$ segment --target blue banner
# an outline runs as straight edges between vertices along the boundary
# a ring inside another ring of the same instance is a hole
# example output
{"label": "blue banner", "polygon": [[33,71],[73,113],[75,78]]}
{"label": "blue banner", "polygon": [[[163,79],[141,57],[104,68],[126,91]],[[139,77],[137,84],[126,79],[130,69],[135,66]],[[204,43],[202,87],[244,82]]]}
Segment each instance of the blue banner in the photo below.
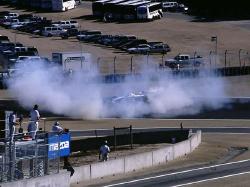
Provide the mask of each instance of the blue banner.
{"label": "blue banner", "polygon": [[64,133],[66,134],[54,135],[50,135],[48,139],[48,158],[50,159],[54,159],[60,157],[69,156],[70,154],[70,134],[68,133]]}

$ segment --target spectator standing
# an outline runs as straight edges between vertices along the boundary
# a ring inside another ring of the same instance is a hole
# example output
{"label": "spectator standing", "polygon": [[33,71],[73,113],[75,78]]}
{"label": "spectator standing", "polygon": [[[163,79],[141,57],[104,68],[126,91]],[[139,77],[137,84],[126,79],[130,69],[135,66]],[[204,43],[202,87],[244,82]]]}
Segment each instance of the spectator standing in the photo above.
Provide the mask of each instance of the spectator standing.
{"label": "spectator standing", "polygon": [[103,161],[107,161],[108,159],[108,154],[110,153],[110,149],[108,145],[108,142],[106,141],[104,141],[104,144],[100,147],[99,154],[99,160]]}
{"label": "spectator standing", "polygon": [[52,128],[52,132],[58,133],[62,133],[63,132],[63,128],[61,127],[59,122],[57,121],[53,124]]}
{"label": "spectator standing", "polygon": [[35,139],[36,135],[39,125],[38,120],[39,122],[40,116],[38,109],[38,105],[36,104],[30,112],[30,122],[28,126],[28,131],[30,135],[33,138],[31,139]]}
{"label": "spectator standing", "polygon": [[17,122],[16,111],[14,111],[10,114],[9,119],[9,138],[12,143],[14,141],[15,127],[18,123]]}

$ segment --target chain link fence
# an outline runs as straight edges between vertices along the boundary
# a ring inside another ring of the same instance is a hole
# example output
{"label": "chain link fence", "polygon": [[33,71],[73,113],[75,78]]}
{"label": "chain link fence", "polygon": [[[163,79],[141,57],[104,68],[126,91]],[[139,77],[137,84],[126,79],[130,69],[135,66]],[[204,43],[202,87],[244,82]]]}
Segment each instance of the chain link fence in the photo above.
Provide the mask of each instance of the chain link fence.
{"label": "chain link fence", "polygon": [[[167,59],[173,58],[166,54],[154,55],[148,54],[150,55],[132,55],[130,56],[126,55],[122,56],[106,57],[98,57],[92,60],[94,64],[95,62],[99,70],[102,75],[121,74],[128,74],[132,73],[136,74],[151,69],[156,71],[162,67]],[[218,68],[239,67],[243,67],[250,66],[250,54],[247,50],[241,49],[237,51],[233,50],[227,50],[218,52],[217,54],[213,51],[207,52],[203,52],[195,51],[189,56],[193,58],[196,54],[202,56],[203,65],[199,68],[209,68],[213,69]]]}
{"label": "chain link fence", "polygon": [[[35,140],[24,141],[19,139],[16,139],[12,142],[7,139],[1,139],[0,142],[0,182],[6,182],[18,180],[23,179],[27,179],[35,177],[40,177],[46,175],[52,174],[59,173],[60,165],[60,160],[59,149],[53,153],[55,155],[48,155],[48,150],[50,147],[48,137],[48,133],[44,134],[39,134],[37,139]],[[60,135],[53,135],[53,138],[56,138],[60,148]]]}

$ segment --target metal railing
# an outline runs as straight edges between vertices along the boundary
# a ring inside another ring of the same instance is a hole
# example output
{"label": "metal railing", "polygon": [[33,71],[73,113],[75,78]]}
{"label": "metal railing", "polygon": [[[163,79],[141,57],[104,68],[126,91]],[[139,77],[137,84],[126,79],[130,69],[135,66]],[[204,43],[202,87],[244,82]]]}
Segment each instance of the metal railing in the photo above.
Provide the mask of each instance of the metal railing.
{"label": "metal railing", "polygon": [[[55,153],[54,157],[49,157],[48,154],[49,145],[48,142],[48,133],[38,133],[36,140],[25,141],[19,140],[14,139],[13,143],[8,138],[0,139],[0,182],[6,182],[43,176],[51,174],[58,173],[60,168],[60,162],[59,149]],[[55,135],[58,141],[60,145],[60,135]]]}

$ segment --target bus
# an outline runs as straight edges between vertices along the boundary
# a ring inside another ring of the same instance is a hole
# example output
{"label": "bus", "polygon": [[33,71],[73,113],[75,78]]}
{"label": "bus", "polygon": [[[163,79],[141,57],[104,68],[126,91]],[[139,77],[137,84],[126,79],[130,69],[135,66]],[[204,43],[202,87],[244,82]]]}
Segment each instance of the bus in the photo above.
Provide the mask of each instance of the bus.
{"label": "bus", "polygon": [[92,3],[92,10],[93,16],[99,17],[103,17],[104,15],[104,4],[113,0],[99,0]]}
{"label": "bus", "polygon": [[104,18],[108,20],[114,20],[114,15],[116,11],[116,8],[117,4],[122,3],[128,1],[126,0],[112,0],[112,1],[105,3],[103,8],[104,12]]}
{"label": "bus", "polygon": [[[113,9],[114,18],[117,20],[120,20],[125,18],[125,19],[128,20],[132,20],[136,19],[136,7],[134,6],[129,6],[135,3],[141,2],[145,2],[141,0],[130,0],[128,1],[116,4],[114,8]],[[123,16],[125,15],[130,15],[131,18],[129,19],[126,19],[126,18],[128,16]]]}
{"label": "bus", "polygon": [[66,11],[72,9],[74,9],[76,7],[76,3],[75,0],[52,0],[52,10],[55,11]]}
{"label": "bus", "polygon": [[123,14],[125,6],[129,4],[131,4],[142,0],[130,0],[128,1],[127,1],[115,4],[113,8],[113,11],[112,11],[114,19],[117,20],[121,20],[123,18]]}
{"label": "bus", "polygon": [[134,3],[130,4],[129,4],[125,6],[124,7],[122,11],[124,21],[125,20],[136,20],[137,18],[137,8],[141,6],[146,5],[150,3],[150,1],[141,1],[137,2]]}
{"label": "bus", "polygon": [[151,21],[149,20],[159,19],[163,16],[162,7],[161,3],[160,3],[155,2],[151,3],[144,5],[138,7],[137,10],[137,18],[140,20],[146,20]]}

